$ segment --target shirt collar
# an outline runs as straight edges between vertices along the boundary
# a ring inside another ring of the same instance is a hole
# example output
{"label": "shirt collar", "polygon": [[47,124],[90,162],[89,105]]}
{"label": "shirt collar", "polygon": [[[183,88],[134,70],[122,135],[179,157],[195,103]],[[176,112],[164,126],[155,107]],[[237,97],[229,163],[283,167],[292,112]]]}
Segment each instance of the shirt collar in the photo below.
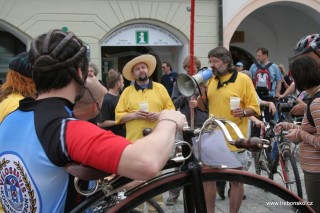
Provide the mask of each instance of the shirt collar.
{"label": "shirt collar", "polygon": [[[134,85],[135,88],[138,92],[138,90],[142,90],[145,89],[140,86],[140,84],[139,86],[136,82],[135,80]],[[147,88],[148,89],[152,89],[153,88],[153,84],[151,80],[149,78],[149,82]]]}
{"label": "shirt collar", "polygon": [[221,82],[219,77],[217,76],[216,75],[215,79],[218,79],[218,83],[217,88],[218,89],[222,87],[224,87],[229,83],[234,83],[237,77],[238,73],[238,71],[233,71],[233,72],[230,78],[229,79],[229,80],[222,82]]}

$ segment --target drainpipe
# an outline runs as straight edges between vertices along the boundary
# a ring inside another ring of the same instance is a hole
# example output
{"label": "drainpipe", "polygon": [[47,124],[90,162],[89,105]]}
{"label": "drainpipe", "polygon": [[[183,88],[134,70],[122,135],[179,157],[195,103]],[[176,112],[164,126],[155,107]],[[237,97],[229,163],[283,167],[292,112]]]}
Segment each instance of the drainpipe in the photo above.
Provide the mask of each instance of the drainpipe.
{"label": "drainpipe", "polygon": [[218,0],[218,40],[219,38],[218,44],[219,46],[223,46],[223,0]]}

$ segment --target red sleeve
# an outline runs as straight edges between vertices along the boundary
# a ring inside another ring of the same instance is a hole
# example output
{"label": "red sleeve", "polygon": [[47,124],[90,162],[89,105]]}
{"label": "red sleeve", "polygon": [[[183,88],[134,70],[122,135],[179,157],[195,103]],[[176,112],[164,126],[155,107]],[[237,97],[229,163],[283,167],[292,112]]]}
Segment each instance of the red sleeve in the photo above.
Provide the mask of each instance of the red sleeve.
{"label": "red sleeve", "polygon": [[110,131],[104,130],[88,122],[84,121],[76,120],[72,120],[67,123],[66,132],[66,144],[69,156],[72,160],[97,169],[107,172],[111,173],[116,174],[120,158],[124,149],[125,149],[127,145],[131,144],[128,140],[120,136],[114,134]]}

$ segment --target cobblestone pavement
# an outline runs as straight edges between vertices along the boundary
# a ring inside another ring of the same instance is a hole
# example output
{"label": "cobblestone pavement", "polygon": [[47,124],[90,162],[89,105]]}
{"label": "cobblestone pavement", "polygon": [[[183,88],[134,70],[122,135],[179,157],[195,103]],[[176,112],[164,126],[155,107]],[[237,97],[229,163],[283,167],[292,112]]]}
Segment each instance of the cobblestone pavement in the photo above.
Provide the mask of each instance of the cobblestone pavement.
{"label": "cobblestone pavement", "polygon": [[[256,188],[252,190],[250,186],[245,186],[245,194],[247,195],[247,199],[243,201],[241,207],[240,212],[246,213],[255,212],[261,213],[268,212],[295,212],[291,207],[283,205],[267,206],[265,202],[272,201],[278,201],[280,199],[270,193]],[[226,199],[222,200],[217,194],[216,201],[216,213],[228,213],[229,199],[227,195],[228,186],[225,193]],[[182,195],[181,194],[176,204],[172,206],[168,206],[164,204],[162,206],[166,213],[180,213],[184,212],[183,205]],[[304,198],[306,198],[304,183],[304,178],[303,173],[300,167],[299,163],[297,163],[299,170],[300,176],[302,183],[303,193]],[[275,175],[275,181],[282,185],[280,175]],[[254,167],[252,164],[248,172],[254,172]],[[163,195],[165,202],[168,196],[168,192]]]}

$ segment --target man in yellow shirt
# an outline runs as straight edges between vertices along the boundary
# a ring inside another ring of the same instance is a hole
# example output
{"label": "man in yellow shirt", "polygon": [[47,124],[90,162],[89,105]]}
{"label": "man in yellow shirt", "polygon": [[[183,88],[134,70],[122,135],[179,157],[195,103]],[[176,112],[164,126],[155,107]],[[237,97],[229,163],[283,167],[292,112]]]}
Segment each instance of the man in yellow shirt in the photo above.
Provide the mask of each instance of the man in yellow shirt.
{"label": "man in yellow shirt", "polygon": [[[233,122],[238,126],[245,137],[248,137],[248,117],[260,114],[260,110],[257,96],[251,79],[246,75],[236,70],[233,64],[231,53],[223,47],[216,47],[208,53],[208,58],[213,71],[214,75],[208,82],[207,87],[202,87],[201,94],[207,94],[209,114],[219,118],[224,118]],[[243,184],[235,183],[231,183],[230,202],[230,212],[238,212],[242,201],[244,191]],[[216,187],[214,182],[206,182],[204,186],[206,197],[207,209],[208,213],[214,212],[214,203],[216,192]],[[248,157],[245,150],[240,150],[233,146],[227,143],[230,150],[245,168],[248,162]],[[240,107],[230,111],[230,97],[240,97]],[[229,127],[227,127],[233,139],[237,139],[236,133]],[[200,96],[198,98],[198,107],[204,106]]]}
{"label": "man in yellow shirt", "polygon": [[115,111],[116,115],[115,120],[116,124],[125,123],[126,127],[126,138],[133,142],[139,138],[143,137],[142,132],[144,128],[153,128],[156,126],[159,115],[162,110],[169,109],[175,109],[174,105],[167,91],[163,85],[159,83],[151,81],[149,77],[151,76],[155,69],[156,65],[156,58],[153,56],[148,54],[144,54],[133,59],[127,63],[123,69],[123,76],[130,81],[134,81],[134,83],[126,88],[121,95]]}

